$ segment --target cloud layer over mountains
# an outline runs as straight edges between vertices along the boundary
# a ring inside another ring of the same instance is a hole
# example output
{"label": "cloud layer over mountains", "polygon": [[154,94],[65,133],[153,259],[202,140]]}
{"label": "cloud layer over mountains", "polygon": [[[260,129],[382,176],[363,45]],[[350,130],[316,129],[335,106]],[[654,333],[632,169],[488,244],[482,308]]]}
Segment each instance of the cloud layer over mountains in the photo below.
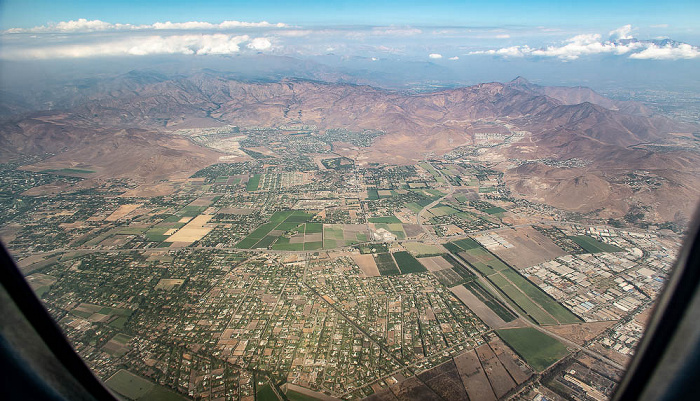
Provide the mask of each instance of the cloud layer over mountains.
{"label": "cloud layer over mountains", "polygon": [[[99,20],[79,19],[26,28],[11,28],[0,33],[1,48],[0,58],[8,60],[21,60],[118,56],[138,56],[172,54],[197,55],[233,55],[248,52],[261,52],[289,56],[313,56],[331,53],[345,57],[366,57],[374,60],[400,57],[445,62],[485,55],[500,58],[548,58],[566,61],[573,61],[586,56],[611,55],[640,60],[671,60],[700,58],[700,47],[667,39],[639,40],[632,35],[637,30],[629,24],[610,31],[606,39],[599,33],[573,33],[545,27],[475,27],[348,26],[300,27],[283,23],[228,21],[216,23],[198,21],[180,22],[158,22],[146,25],[112,23]],[[666,29],[662,24],[652,29]]]}

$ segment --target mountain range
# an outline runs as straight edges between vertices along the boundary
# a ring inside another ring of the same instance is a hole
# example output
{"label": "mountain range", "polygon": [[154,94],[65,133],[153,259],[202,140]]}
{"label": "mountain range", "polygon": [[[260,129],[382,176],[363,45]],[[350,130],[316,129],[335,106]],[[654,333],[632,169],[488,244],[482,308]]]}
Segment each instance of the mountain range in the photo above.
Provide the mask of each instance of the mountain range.
{"label": "mountain range", "polygon": [[[489,83],[422,93],[389,90],[363,85],[296,79],[269,81],[240,81],[212,70],[184,76],[167,76],[156,72],[136,71],[116,77],[79,82],[36,97],[34,102],[4,101],[0,105],[0,154],[5,161],[20,154],[56,154],[40,166],[68,163],[89,165],[103,177],[128,176],[147,183],[173,176],[184,177],[218,160],[220,154],[171,134],[176,129],[234,124],[240,126],[277,126],[293,123],[316,125],[320,132],[332,128],[385,131],[370,147],[361,150],[364,162],[412,164],[429,154],[440,155],[475,142],[475,134],[489,124],[529,133],[523,140],[497,148],[479,155],[505,174],[506,183],[514,195],[579,213],[597,213],[599,217],[619,218],[634,209],[643,208],[652,222],[680,221],[689,218],[700,195],[700,154],[697,149],[697,126],[682,124],[656,114],[640,103],[608,99],[585,87],[550,87],[535,85],[520,77],[508,83]],[[640,189],[630,185],[629,175],[650,177],[656,186]],[[582,160],[581,166],[561,166],[566,160]]]}

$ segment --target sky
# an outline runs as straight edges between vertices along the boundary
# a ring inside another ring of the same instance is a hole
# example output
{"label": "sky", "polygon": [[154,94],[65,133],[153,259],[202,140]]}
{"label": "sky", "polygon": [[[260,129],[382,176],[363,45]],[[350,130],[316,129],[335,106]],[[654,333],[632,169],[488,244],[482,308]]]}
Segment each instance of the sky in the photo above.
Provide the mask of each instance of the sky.
{"label": "sky", "polygon": [[[672,71],[671,63],[680,66],[686,76],[676,78],[699,80],[691,72],[700,68],[700,2],[687,0],[665,2],[644,0],[628,1],[553,1],[549,0],[435,1],[396,0],[388,1],[306,1],[292,0],[266,1],[100,0],[0,0],[0,63],[34,63],[71,60],[77,63],[88,60],[143,59],[150,57],[189,57],[195,60],[258,55],[288,57],[332,64],[351,59],[354,68],[373,70],[384,61],[385,72],[396,68],[396,62],[420,62],[437,68],[429,69],[445,76],[465,76],[465,70],[494,71],[494,77],[524,71],[569,70],[574,75],[599,64],[601,75],[627,68],[651,72]],[[426,75],[423,79],[439,78]]]}
{"label": "sky", "polygon": [[459,26],[543,25],[556,26],[584,26],[596,28],[612,25],[623,25],[634,22],[639,25],[670,24],[680,29],[697,29],[700,1],[686,0],[665,2],[644,0],[603,1],[499,0],[484,1],[454,0],[450,1],[400,0],[387,1],[377,0],[346,1],[342,0],[301,1],[297,0],[257,1],[224,0],[211,1],[158,0],[154,1],[134,0],[7,0],[3,2],[0,25],[6,29],[14,27],[27,28],[48,23],[84,18],[90,20],[96,19],[117,23],[145,24],[161,21],[181,22],[194,20],[214,22],[224,20],[257,21],[262,20],[300,24],[358,24],[381,25],[393,24]]}

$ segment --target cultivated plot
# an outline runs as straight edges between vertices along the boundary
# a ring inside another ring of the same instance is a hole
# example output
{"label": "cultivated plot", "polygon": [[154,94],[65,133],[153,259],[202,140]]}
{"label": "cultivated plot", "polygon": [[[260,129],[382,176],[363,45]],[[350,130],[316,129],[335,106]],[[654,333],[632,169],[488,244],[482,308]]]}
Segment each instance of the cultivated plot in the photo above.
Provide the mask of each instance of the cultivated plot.
{"label": "cultivated plot", "polygon": [[568,354],[567,348],[559,341],[539,331],[534,328],[529,327],[525,328],[519,328],[496,330],[497,334],[533,367],[540,372],[542,371]]}

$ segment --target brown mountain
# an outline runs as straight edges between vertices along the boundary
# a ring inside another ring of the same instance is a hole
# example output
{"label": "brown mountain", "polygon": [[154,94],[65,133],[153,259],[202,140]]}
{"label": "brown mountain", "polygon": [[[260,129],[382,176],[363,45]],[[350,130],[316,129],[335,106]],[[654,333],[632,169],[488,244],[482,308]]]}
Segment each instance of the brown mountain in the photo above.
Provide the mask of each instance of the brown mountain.
{"label": "brown mountain", "polygon": [[[113,79],[89,84],[75,93],[74,102],[61,111],[45,111],[6,120],[0,126],[0,152],[5,158],[18,153],[60,153],[56,158],[71,159],[98,166],[105,175],[128,175],[132,169],[145,180],[164,177],[161,164],[174,164],[168,168],[185,174],[217,160],[214,152],[178,142],[169,132],[182,127],[213,126],[224,124],[274,126],[296,122],[316,125],[320,128],[377,129],[385,131],[363,155],[366,161],[410,163],[423,159],[428,152],[440,154],[470,143],[486,121],[533,133],[527,139],[495,150],[487,156],[492,160],[500,160],[514,193],[570,210],[587,211],[608,208],[609,215],[618,217],[635,204],[663,203],[681,208],[687,216],[700,192],[697,183],[698,153],[669,148],[661,152],[645,149],[646,144],[663,144],[672,133],[692,132],[695,127],[684,126],[652,114],[641,105],[607,99],[586,88],[541,87],[520,79],[505,84],[492,83],[419,94],[390,91],[367,86],[291,79],[274,82],[245,82],[232,80],[221,74],[207,72],[185,77],[168,78],[157,74],[135,72]],[[627,172],[640,169],[657,172],[661,185],[678,186],[677,195],[640,194],[630,197],[623,176]],[[590,166],[583,171],[545,166],[530,171],[508,167],[507,160],[535,160],[544,158],[564,160],[575,158],[587,160]],[[548,185],[533,186],[527,183],[530,178],[547,179]],[[655,218],[662,221],[674,219],[670,211],[664,211]],[[114,163],[109,161],[115,150],[127,163]],[[575,194],[596,194],[591,199]]]}

